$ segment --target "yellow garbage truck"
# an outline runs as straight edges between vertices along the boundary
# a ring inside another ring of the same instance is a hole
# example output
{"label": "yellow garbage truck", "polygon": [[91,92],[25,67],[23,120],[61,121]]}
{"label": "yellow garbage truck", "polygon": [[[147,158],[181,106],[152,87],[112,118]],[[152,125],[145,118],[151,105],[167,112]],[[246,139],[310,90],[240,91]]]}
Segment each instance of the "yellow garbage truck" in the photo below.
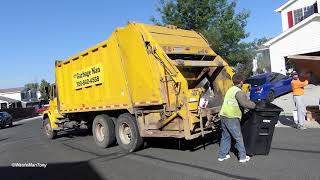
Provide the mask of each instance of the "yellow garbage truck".
{"label": "yellow garbage truck", "polygon": [[108,39],[74,56],[62,61],[55,61],[55,83],[48,90],[50,97],[50,106],[43,116],[43,123],[45,132],[49,139],[54,139],[60,131],[79,128],[92,130],[94,140],[97,145],[103,148],[110,146],[117,142],[122,149],[129,152],[137,150],[141,147],[145,138],[152,137],[161,137],[182,138],[189,140],[202,136],[212,131],[211,122],[219,111],[226,91],[233,84],[230,78],[233,74],[232,70],[224,60],[212,50],[204,37],[195,31],[179,29],[173,26],[160,26],[135,23],[130,23],[125,27],[116,29]]}

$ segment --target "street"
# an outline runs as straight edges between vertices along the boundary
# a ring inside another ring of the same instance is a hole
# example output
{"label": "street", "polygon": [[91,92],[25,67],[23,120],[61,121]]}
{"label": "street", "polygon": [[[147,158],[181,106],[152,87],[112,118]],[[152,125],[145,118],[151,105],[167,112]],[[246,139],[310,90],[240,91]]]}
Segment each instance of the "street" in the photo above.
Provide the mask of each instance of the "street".
{"label": "street", "polygon": [[[271,150],[269,156],[255,156],[251,158],[250,162],[243,164],[238,163],[236,157],[232,152],[230,160],[222,162],[217,162],[217,153],[219,145],[216,141],[207,143],[209,144],[204,148],[200,146],[190,150],[179,150],[178,146],[176,141],[166,139],[161,141],[161,143],[153,143],[148,147],[135,153],[127,154],[122,153],[117,146],[106,149],[100,149],[94,144],[92,136],[81,133],[70,135],[64,135],[54,140],[49,140],[45,137],[41,128],[42,122],[41,117],[34,120],[17,122],[13,128],[0,129],[0,175],[1,179],[9,179],[13,180],[28,179],[95,179],[99,180],[106,179],[178,179],[300,179],[320,179],[319,167],[320,153],[320,142],[319,144],[320,133],[319,129],[308,129],[304,131],[300,131],[290,128],[276,128]],[[11,163],[47,163],[47,168],[25,168],[11,167]]]}

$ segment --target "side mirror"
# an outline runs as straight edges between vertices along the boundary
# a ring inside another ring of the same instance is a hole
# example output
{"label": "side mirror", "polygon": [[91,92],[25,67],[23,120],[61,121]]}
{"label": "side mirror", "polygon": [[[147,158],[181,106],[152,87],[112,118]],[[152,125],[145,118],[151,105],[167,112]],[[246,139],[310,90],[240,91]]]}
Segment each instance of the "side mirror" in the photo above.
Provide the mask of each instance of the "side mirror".
{"label": "side mirror", "polygon": [[49,87],[47,85],[45,88],[45,92],[49,97]]}

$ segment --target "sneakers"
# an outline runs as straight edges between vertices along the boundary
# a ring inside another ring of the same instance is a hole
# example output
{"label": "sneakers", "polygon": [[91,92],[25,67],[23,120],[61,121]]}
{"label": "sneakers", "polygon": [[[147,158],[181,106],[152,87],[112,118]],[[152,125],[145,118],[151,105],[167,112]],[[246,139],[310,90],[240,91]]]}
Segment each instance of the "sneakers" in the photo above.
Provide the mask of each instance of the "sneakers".
{"label": "sneakers", "polygon": [[292,125],[293,128],[298,129],[299,127],[299,125],[295,123]]}
{"label": "sneakers", "polygon": [[223,158],[218,158],[218,162],[219,160],[221,162],[230,158],[230,155],[228,154]]}
{"label": "sneakers", "polygon": [[301,126],[297,128],[300,130],[304,130],[307,129],[305,126]]}
{"label": "sneakers", "polygon": [[248,157],[247,155],[245,159],[240,159],[239,162],[242,163],[248,162],[250,159],[249,155]]}
{"label": "sneakers", "polygon": [[303,130],[307,129],[305,126],[298,124],[294,127],[299,130]]}

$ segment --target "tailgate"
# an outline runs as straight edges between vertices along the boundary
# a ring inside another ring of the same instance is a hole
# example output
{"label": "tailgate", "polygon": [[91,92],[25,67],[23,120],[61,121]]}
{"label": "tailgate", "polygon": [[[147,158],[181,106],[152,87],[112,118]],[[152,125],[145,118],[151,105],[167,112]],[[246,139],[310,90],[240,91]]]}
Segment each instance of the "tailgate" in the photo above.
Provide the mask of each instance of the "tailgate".
{"label": "tailgate", "polygon": [[211,50],[208,43],[203,37],[202,35],[194,31],[190,30],[186,30],[175,28],[166,27],[160,26],[148,25],[144,24],[143,27],[149,32],[153,39],[155,39],[157,42],[167,54],[199,54],[216,56],[215,52]]}

